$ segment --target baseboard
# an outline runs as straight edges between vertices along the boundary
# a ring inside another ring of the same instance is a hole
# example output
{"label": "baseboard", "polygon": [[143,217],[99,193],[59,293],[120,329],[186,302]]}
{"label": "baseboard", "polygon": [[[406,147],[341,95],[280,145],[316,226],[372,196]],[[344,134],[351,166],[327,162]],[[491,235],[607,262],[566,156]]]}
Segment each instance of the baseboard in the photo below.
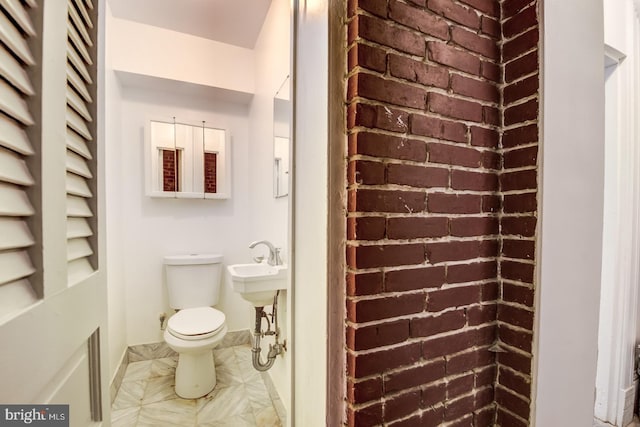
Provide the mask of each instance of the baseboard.
{"label": "baseboard", "polygon": [[113,404],[118,391],[122,383],[129,361],[128,352],[128,348],[126,348],[121,356],[120,363],[111,381],[110,386],[110,394],[111,404]]}

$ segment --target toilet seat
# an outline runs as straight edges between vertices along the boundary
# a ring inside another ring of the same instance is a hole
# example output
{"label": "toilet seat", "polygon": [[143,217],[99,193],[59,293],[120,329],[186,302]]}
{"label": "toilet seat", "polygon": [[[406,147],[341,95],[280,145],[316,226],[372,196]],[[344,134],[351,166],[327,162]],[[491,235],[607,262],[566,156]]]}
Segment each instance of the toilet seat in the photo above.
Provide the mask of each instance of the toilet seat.
{"label": "toilet seat", "polygon": [[226,318],[224,313],[211,307],[199,307],[181,310],[170,318],[167,323],[167,329],[170,334],[178,338],[186,340],[200,340],[208,338],[214,335],[224,328]]}

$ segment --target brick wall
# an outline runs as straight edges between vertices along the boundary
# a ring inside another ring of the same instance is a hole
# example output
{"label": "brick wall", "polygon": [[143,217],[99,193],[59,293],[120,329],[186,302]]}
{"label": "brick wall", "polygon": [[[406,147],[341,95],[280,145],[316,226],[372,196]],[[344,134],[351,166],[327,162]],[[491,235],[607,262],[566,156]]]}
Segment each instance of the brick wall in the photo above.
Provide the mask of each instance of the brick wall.
{"label": "brick wall", "polygon": [[204,155],[204,183],[205,193],[217,193],[217,153],[205,152]]}
{"label": "brick wall", "polygon": [[174,150],[166,150],[162,149],[162,165],[163,187],[163,191],[176,191],[176,182],[177,184],[176,175],[176,161],[175,157],[176,151]]}
{"label": "brick wall", "polygon": [[383,425],[396,426],[490,426],[497,422],[511,426],[510,419],[526,423],[528,411],[533,292],[533,239],[535,232],[537,109],[537,75],[537,61],[530,62],[531,34],[519,36],[521,27],[531,23],[531,9],[519,10],[532,1],[505,0],[503,18],[499,1],[490,0],[350,0],[348,6],[348,57],[347,118],[348,122],[347,315],[347,424],[354,426]]}

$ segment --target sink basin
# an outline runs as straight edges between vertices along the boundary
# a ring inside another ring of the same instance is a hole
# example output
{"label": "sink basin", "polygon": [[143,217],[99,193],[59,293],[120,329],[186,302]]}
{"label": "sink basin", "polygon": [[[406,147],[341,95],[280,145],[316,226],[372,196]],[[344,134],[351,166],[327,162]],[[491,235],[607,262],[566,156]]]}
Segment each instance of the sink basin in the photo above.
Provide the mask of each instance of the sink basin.
{"label": "sink basin", "polygon": [[232,278],[233,289],[240,294],[243,298],[257,307],[271,305],[278,290],[286,289],[288,268],[286,265],[272,266],[264,262],[262,263],[241,264],[229,265],[227,269]]}

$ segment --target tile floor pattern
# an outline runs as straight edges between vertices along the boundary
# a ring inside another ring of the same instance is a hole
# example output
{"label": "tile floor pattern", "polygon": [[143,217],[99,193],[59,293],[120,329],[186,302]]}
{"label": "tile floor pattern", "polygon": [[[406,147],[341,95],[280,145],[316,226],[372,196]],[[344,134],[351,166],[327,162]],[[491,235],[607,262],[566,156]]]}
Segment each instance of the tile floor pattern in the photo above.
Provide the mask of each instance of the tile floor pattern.
{"label": "tile floor pattern", "polygon": [[261,374],[252,367],[250,346],[248,344],[214,350],[214,359],[216,367],[217,383],[213,391],[199,399],[181,399],[174,392],[174,374],[178,356],[129,363],[120,388],[113,403],[111,416],[113,427],[160,427],[164,426],[241,427],[257,426],[262,427],[283,426],[276,410],[277,402],[272,401]]}

